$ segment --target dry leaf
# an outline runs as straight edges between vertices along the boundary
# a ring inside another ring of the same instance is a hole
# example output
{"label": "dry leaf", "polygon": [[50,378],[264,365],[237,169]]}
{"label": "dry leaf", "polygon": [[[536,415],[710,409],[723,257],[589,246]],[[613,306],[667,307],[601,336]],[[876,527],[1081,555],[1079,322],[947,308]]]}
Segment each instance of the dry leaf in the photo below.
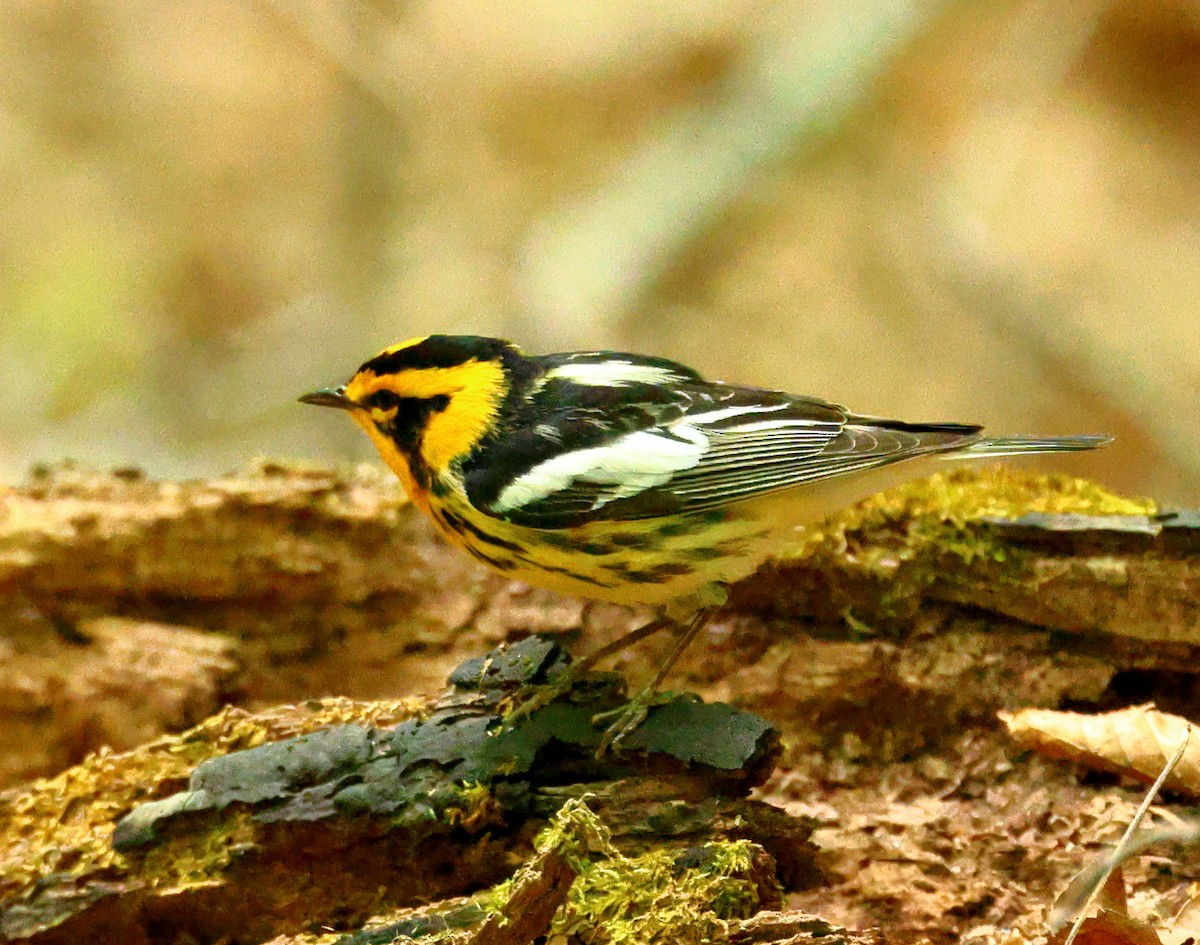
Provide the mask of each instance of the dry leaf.
{"label": "dry leaf", "polygon": [[[1075,945],[1163,945],[1155,931],[1148,925],[1120,913],[1102,910],[1097,916],[1085,919],[1075,940]],[[1061,945],[1066,939],[1069,930],[1063,928],[1049,939],[1049,945]]]}
{"label": "dry leaf", "polygon": [[[1151,783],[1178,749],[1191,725],[1186,719],[1158,711],[1147,705],[1099,715],[1030,709],[1000,714],[1013,738],[1022,746],[1049,756],[1084,763],[1096,769],[1126,775]],[[1165,784],[1166,788],[1200,798],[1200,736],[1191,742]]]}
{"label": "dry leaf", "polygon": [[1189,898],[1176,914],[1159,928],[1159,936],[1165,945],[1184,945],[1188,943],[1200,941],[1200,884],[1194,883],[1188,889]]}

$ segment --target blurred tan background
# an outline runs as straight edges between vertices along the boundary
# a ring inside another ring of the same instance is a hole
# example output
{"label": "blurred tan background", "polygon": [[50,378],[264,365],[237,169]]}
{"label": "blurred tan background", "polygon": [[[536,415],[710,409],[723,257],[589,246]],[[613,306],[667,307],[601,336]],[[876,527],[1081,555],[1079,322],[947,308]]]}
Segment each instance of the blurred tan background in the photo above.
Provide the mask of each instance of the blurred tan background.
{"label": "blurred tan background", "polygon": [[342,380],[377,348],[410,335],[441,331],[509,335],[532,351],[613,346],[677,357],[713,376],[828,396],[868,413],[985,422],[997,432],[1116,432],[1120,441],[1097,456],[1056,458],[1049,464],[1174,503],[1200,503],[1200,7],[1197,2],[903,2],[899,0],[569,0],[178,0],[8,0],[0,13],[0,480],[17,481],[32,463],[71,457],[96,466],[139,464],[156,476],[221,474],[256,456],[366,459],[370,447],[352,425],[293,402],[304,390]]}

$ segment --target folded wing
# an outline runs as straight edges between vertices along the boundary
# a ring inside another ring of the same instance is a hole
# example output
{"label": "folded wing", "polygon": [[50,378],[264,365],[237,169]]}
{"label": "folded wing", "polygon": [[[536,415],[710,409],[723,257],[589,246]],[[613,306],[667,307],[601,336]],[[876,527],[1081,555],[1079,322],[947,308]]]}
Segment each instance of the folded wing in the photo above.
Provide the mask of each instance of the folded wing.
{"label": "folded wing", "polygon": [[[957,424],[912,424],[855,416],[836,404],[772,391],[715,384],[686,382],[672,386],[666,399],[663,386],[654,386],[654,396],[642,398],[639,383],[605,390],[605,397],[622,399],[595,410],[594,397],[575,409],[562,406],[565,391],[558,391],[559,410],[554,424],[542,424],[542,433],[556,448],[530,441],[530,430],[490,448],[487,460],[465,476],[470,500],[489,514],[529,527],[568,528],[599,520],[631,520],[713,509],[762,494],[840,476],[925,454],[949,450],[976,440],[977,427]],[[614,428],[602,429],[602,417],[621,418]],[[499,467],[510,471],[501,482],[495,478]],[[579,423],[592,435],[581,436]]]}

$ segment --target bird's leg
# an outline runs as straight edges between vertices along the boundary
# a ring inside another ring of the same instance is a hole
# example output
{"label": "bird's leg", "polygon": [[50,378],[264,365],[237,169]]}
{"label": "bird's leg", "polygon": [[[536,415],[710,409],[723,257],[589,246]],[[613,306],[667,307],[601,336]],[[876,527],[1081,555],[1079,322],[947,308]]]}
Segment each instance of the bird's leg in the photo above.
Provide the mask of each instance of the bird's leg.
{"label": "bird's leg", "polygon": [[615,640],[593,651],[573,666],[573,670],[579,677],[589,671],[599,662],[656,633],[674,626],[675,622],[665,616],[660,616],[622,635]]}
{"label": "bird's leg", "polygon": [[608,717],[615,720],[607,727],[597,752],[597,756],[605,754],[642,723],[646,717],[650,708],[661,698],[658,694],[658,687],[694,639],[706,625],[717,608],[709,607],[698,610],[689,620],[671,652],[648,685],[619,709],[597,714],[593,719],[593,724],[602,724]]}
{"label": "bird's leg", "polygon": [[715,608],[706,608],[697,611],[691,618],[676,642],[675,646],[658,670],[644,692],[652,692],[656,690],[696,637],[705,626],[715,611]]}
{"label": "bird's leg", "polygon": [[[663,615],[622,635],[615,640],[595,650],[578,662],[569,666],[545,684],[536,686],[532,692],[522,693],[516,705],[506,714],[506,720],[509,724],[529,715],[571,690],[578,681],[601,661],[654,634],[677,624]],[[671,662],[678,659],[678,655],[673,655]],[[656,685],[660,678],[656,678]]]}

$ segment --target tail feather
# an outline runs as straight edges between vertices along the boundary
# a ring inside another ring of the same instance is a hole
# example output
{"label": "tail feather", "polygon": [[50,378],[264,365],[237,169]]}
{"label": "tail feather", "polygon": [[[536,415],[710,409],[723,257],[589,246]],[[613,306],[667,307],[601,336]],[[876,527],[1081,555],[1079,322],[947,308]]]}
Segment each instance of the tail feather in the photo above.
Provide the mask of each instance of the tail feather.
{"label": "tail feather", "polygon": [[1018,436],[984,437],[944,456],[959,459],[967,457],[1002,456],[1027,454],[1084,451],[1098,448],[1112,441],[1113,437],[1106,435],[1036,436]]}

